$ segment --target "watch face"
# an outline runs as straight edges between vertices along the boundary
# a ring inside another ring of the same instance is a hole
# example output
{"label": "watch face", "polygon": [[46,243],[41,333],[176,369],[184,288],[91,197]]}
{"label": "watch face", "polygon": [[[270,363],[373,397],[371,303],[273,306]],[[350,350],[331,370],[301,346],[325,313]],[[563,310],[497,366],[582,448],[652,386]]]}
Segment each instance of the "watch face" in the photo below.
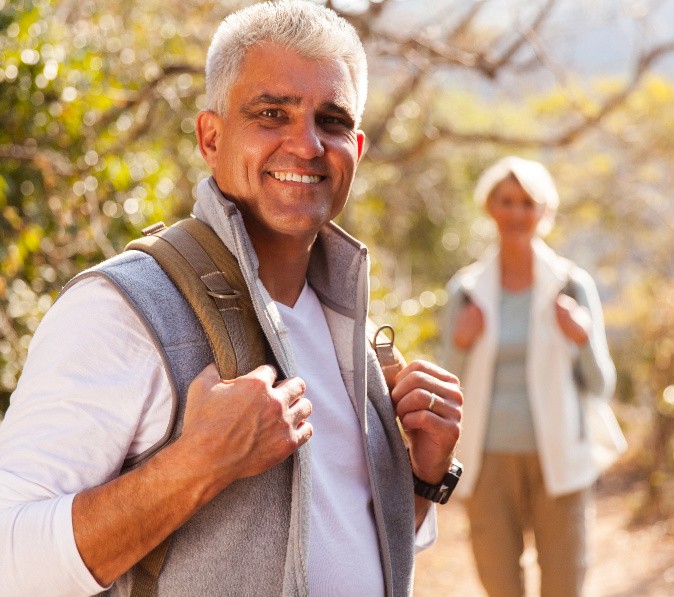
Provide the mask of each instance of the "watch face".
{"label": "watch face", "polygon": [[460,477],[463,471],[463,466],[460,462],[453,458],[452,465],[449,472],[450,473],[456,476],[457,478]]}

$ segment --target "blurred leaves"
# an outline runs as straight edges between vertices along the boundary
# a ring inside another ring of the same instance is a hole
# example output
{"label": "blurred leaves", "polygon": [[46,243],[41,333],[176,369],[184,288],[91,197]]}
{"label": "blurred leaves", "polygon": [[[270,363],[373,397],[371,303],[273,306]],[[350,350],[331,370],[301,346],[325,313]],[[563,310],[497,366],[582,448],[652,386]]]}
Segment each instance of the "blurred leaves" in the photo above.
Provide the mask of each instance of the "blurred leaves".
{"label": "blurred leaves", "polygon": [[234,3],[194,2],[188,16],[179,2],[95,2],[19,0],[4,6],[0,20],[0,113],[4,114],[0,136],[0,296],[3,305],[0,327],[5,342],[0,350],[0,384],[4,404],[18,377],[32,331],[65,282],[82,269],[117,252],[149,222],[175,219],[189,213],[193,187],[206,173],[194,137],[194,116],[204,104],[203,62],[212,31],[212,17],[220,21]]}
{"label": "blurred leaves", "polygon": [[[569,31],[554,20],[561,2],[537,1],[504,12],[501,20],[479,20],[492,1],[424,3],[425,18],[403,28],[392,16],[400,4],[391,0],[327,4],[344,10],[363,37],[370,61],[370,90],[363,126],[369,141],[340,224],[372,248],[372,318],[396,327],[396,342],[407,357],[438,358],[439,311],[446,302],[445,283],[458,268],[476,259],[494,238],[489,221],[472,203],[472,190],[481,172],[499,158],[512,153],[546,162],[558,185],[562,202],[549,244],[590,271],[597,281],[604,304],[610,344],[619,372],[619,399],[648,406],[660,431],[651,449],[653,470],[672,470],[672,440],[664,421],[672,420],[674,277],[674,249],[671,163],[674,156],[674,83],[654,66],[672,49],[671,44],[655,45],[647,35],[648,14],[643,13],[634,29],[645,38],[636,44],[622,74],[582,76],[563,64],[554,47]],[[0,0],[0,412],[17,381],[33,331],[65,282],[81,270],[117,252],[146,225],[162,219],[168,223],[190,213],[195,184],[208,173],[196,145],[194,118],[205,102],[203,69],[208,45],[216,25],[226,14],[250,2],[196,0],[187,7],[176,0]]]}

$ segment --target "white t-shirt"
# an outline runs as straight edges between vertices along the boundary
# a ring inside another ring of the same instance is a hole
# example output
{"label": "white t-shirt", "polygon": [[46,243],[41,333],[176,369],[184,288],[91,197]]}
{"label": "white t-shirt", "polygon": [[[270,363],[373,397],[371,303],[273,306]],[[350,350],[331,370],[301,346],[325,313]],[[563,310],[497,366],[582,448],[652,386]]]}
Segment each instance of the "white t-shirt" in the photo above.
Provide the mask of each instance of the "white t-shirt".
{"label": "white t-shirt", "polygon": [[[170,385],[155,346],[141,322],[109,282],[96,276],[82,281],[67,292],[46,314],[36,332],[30,347],[28,360],[4,421],[0,426],[0,553],[13,555],[0,557],[0,585],[2,597],[23,597],[30,595],[73,597],[91,595],[104,590],[91,575],[79,556],[72,530],[72,501],[76,493],[112,480],[118,475],[125,458],[137,455],[153,445],[164,435],[172,404]],[[417,536],[416,546],[418,551],[432,544],[437,534],[435,510],[431,510]],[[327,467],[315,459],[311,464],[320,470]],[[295,352],[298,364],[304,360],[300,350]],[[323,549],[312,541],[310,549]],[[330,466],[336,455],[330,454]]]}
{"label": "white t-shirt", "polygon": [[310,595],[350,597],[361,595],[371,597],[384,596],[384,584],[372,503],[372,495],[359,422],[341,376],[332,340],[322,307],[310,286],[307,283],[293,308],[277,303],[282,319],[288,330],[299,374],[306,384],[306,396],[312,404],[312,413],[308,420],[315,427],[311,440],[312,474],[312,507],[308,574]]}

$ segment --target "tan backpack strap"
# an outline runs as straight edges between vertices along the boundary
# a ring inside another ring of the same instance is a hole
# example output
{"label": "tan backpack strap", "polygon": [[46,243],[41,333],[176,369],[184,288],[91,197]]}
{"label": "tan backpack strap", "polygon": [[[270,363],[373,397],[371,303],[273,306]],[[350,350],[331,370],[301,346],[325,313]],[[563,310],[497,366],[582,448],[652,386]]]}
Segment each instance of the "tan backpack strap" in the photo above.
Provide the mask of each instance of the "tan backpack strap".
{"label": "tan backpack strap", "polygon": [[264,337],[255,313],[250,295],[237,261],[210,227],[195,218],[190,218],[179,222],[169,228],[159,224],[143,231],[148,236],[132,241],[124,250],[139,250],[152,255],[184,295],[194,310],[208,337],[221,378],[231,379],[246,373],[264,363],[266,354]]}
{"label": "tan backpack strap", "polygon": [[[144,237],[130,242],[124,250],[139,250],[152,256],[176,285],[193,308],[209,340],[221,379],[233,379],[265,363],[266,353],[264,336],[256,316],[249,292],[237,261],[210,227],[194,217],[179,222],[168,228],[162,222],[143,230]],[[155,593],[158,580],[171,540],[171,534],[135,565],[130,597],[152,597]]]}
{"label": "tan backpack strap", "polygon": [[[393,390],[396,375],[406,366],[405,359],[394,345],[395,333],[391,325],[386,324],[379,327],[375,330],[370,340],[372,346],[377,356],[388,387],[389,391]],[[386,330],[390,335],[390,339],[385,335]]]}
{"label": "tan backpack strap", "polygon": [[[367,333],[370,343],[376,354],[390,394],[395,384],[395,379],[398,373],[406,366],[406,362],[403,356],[394,344],[395,337],[395,333],[392,327],[388,324],[377,327],[372,321],[368,319],[367,324]],[[396,417],[398,428],[404,444],[408,447],[409,443],[401,423],[400,419]],[[385,335],[386,330],[390,335],[390,339]]]}
{"label": "tan backpack strap", "polygon": [[213,262],[201,246],[189,232],[179,226],[172,226],[155,234],[161,238],[167,241],[188,261],[208,290],[206,292],[214,301],[222,317],[234,351],[236,366],[236,377],[243,375],[250,371],[248,359],[248,348],[243,326],[243,321],[240,313],[242,309],[238,304],[241,293],[231,287],[225,276]]}
{"label": "tan backpack strap", "polygon": [[164,560],[166,556],[172,535],[169,535],[165,540],[156,547],[139,562],[134,567],[133,579],[130,597],[152,597],[155,592],[158,579]]}

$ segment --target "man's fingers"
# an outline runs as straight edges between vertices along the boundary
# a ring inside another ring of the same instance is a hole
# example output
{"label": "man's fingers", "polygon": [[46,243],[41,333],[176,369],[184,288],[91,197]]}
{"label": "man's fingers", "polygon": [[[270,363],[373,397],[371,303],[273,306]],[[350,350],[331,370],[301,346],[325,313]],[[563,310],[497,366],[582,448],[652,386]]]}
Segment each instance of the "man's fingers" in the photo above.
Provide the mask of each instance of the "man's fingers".
{"label": "man's fingers", "polygon": [[435,364],[427,361],[419,360],[413,360],[398,374],[398,382],[412,373],[420,373],[444,382],[454,383],[458,383],[458,378],[450,372]]}
{"label": "man's fingers", "polygon": [[419,417],[426,418],[438,417],[445,418],[451,415],[451,407],[448,401],[433,392],[421,389],[417,389],[406,396],[404,401],[400,403],[397,409],[397,413],[399,417],[407,422],[408,416],[414,413],[419,413]]}
{"label": "man's fingers", "polygon": [[440,367],[424,361],[412,361],[398,376],[396,385],[391,393],[392,398],[396,406],[396,413],[402,420],[412,413],[420,413],[415,417],[425,420],[436,416],[445,419],[460,418],[463,404],[463,396],[460,389],[458,378]]}
{"label": "man's fingers", "polygon": [[417,388],[405,395],[404,400],[400,400],[395,411],[401,419],[409,413],[427,411],[428,413],[443,418],[450,418],[454,415],[455,411],[460,411],[463,401],[462,395],[458,387],[442,390],[442,395],[436,387],[436,392],[421,388]]}
{"label": "man's fingers", "polygon": [[459,379],[456,376],[437,366],[427,362],[421,361],[411,361],[398,375],[396,379],[396,384],[391,393],[392,398],[396,404],[405,396],[418,388],[444,396],[446,388],[451,391],[458,390]]}
{"label": "man's fingers", "polygon": [[277,388],[284,392],[288,401],[288,410],[291,422],[299,435],[297,439],[301,444],[308,440],[313,433],[313,429],[311,425],[307,426],[306,420],[311,414],[313,408],[311,402],[305,397],[306,386],[303,380],[299,377],[295,377],[284,380]]}
{"label": "man's fingers", "polygon": [[296,442],[297,440],[298,447],[302,445],[308,441],[312,437],[313,433],[313,426],[307,421],[301,421],[299,425],[296,428],[297,437]]}
{"label": "man's fingers", "polygon": [[286,397],[288,405],[291,405],[301,397],[302,397],[306,390],[306,383],[299,377],[292,377],[280,381],[274,388],[279,391],[281,395]]}
{"label": "man's fingers", "polygon": [[275,383],[278,373],[275,367],[269,364],[265,364],[258,367],[247,374],[247,376],[254,377],[260,379],[267,382],[271,386]]}
{"label": "man's fingers", "polygon": [[311,402],[303,395],[302,395],[292,404],[290,408],[296,420],[300,421],[306,419],[311,415],[313,407]]}

